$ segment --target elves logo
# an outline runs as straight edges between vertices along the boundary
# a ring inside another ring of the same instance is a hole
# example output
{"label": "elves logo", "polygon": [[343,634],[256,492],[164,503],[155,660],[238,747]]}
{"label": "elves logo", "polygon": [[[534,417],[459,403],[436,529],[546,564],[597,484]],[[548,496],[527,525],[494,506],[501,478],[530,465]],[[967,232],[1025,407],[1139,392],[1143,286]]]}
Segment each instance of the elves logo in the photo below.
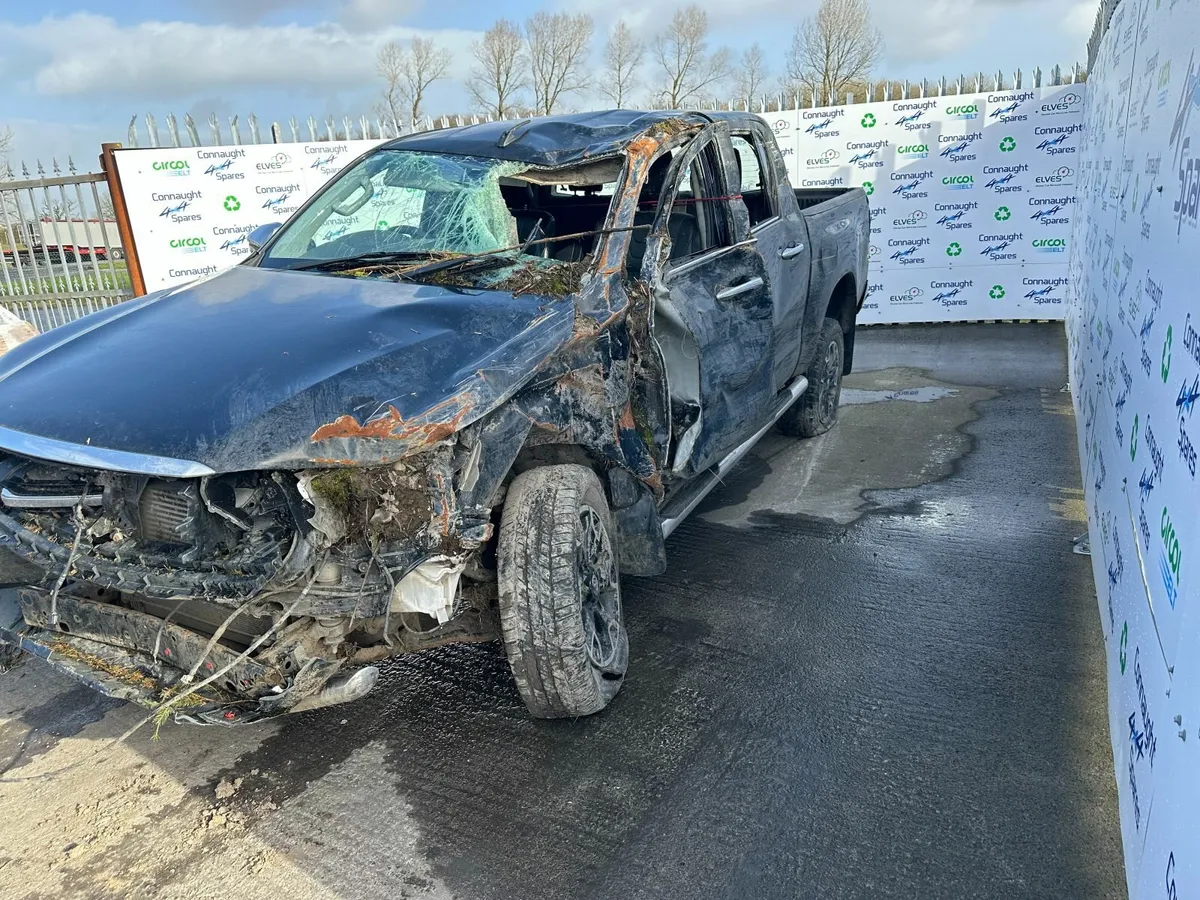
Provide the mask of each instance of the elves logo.
{"label": "elves logo", "polygon": [[791,128],[791,124],[789,121],[782,119],[777,119],[772,125],[773,132],[777,135]]}
{"label": "elves logo", "polygon": [[1039,113],[1046,115],[1068,114],[1075,112],[1082,100],[1081,96],[1073,92],[1068,92],[1055,101],[1041,104],[1038,109]]}
{"label": "elves logo", "polygon": [[908,304],[919,303],[924,292],[918,287],[914,286],[900,294],[888,296],[889,302],[899,304]]}
{"label": "elves logo", "polygon": [[905,217],[893,219],[893,226],[897,228],[910,228],[925,227],[928,214],[922,210],[916,210]]}
{"label": "elves logo", "polygon": [[836,165],[836,161],[841,155],[835,150],[831,148],[823,152],[820,156],[806,160],[806,164],[810,167],[816,168],[834,166]]}
{"label": "elves logo", "polygon": [[1049,185],[1068,184],[1073,180],[1074,170],[1067,166],[1062,166],[1051,175],[1043,176],[1036,176],[1035,183],[1039,185]]}
{"label": "elves logo", "polygon": [[268,161],[256,164],[256,170],[264,172],[277,172],[281,171],[291,163],[291,157],[287,154],[282,152],[278,152],[271,157]]}

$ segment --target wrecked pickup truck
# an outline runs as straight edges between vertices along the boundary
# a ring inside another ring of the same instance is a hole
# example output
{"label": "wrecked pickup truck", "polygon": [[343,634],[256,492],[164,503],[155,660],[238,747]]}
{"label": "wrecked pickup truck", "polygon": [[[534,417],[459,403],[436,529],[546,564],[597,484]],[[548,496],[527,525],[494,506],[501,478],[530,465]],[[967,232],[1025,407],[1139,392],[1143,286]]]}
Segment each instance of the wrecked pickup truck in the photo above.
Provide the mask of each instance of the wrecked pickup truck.
{"label": "wrecked pickup truck", "polygon": [[213,277],[125,302],[32,339],[0,359],[0,582],[21,587],[0,598],[0,640],[21,647],[100,690],[191,722],[232,724],[354,700],[373,688],[384,658],[455,642],[502,640],[521,696],[535,717],[574,717],[604,709],[622,685],[630,658],[618,576],[656,576],[666,569],[665,539],[749,448],[773,426],[799,438],[821,434],[835,423],[842,375],[852,368],[856,319],[867,285],[869,206],[859,189],[793,190],[771,130],[751,115],[614,111],[475,125],[407,136],[366,152],[283,224],[259,227],[246,262]]}

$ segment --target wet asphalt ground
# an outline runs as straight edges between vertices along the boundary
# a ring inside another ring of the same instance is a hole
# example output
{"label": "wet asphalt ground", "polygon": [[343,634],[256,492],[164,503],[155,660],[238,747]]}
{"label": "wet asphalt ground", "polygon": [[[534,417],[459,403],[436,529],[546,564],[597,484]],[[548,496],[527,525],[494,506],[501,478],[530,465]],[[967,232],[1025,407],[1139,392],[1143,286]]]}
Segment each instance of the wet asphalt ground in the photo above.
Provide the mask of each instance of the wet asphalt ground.
{"label": "wet asphalt ground", "polygon": [[1072,554],[1071,540],[1086,529],[1060,325],[875,328],[862,333],[840,423],[833,433],[808,443],[769,435],[670,541],[667,576],[622,582],[631,642],[630,678],[610,710],[584,721],[539,723],[526,716],[497,645],[452,647],[389,664],[376,691],[358,703],[242,730],[165,726],[157,742],[144,731],[116,749],[107,742],[139,719],[136,709],[95,696],[32,660],[0,678],[0,796],[0,895],[7,897],[239,897],[670,898],[1103,898],[1124,896],[1099,620],[1088,558]]}

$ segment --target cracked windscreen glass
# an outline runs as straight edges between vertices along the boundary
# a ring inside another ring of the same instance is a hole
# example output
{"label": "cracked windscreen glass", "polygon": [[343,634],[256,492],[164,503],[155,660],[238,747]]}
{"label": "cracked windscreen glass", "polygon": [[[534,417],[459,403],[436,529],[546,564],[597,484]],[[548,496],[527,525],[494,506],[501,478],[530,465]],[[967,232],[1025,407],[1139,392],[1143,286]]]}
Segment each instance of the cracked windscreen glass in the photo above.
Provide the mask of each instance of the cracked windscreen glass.
{"label": "cracked windscreen glass", "polygon": [[287,223],[258,264],[267,267],[289,267],[324,261],[349,260],[372,254],[482,254],[512,246],[517,243],[516,221],[508,210],[499,185],[500,179],[524,168],[521,164],[481,158],[400,150],[381,150],[342,172],[308,207]]}

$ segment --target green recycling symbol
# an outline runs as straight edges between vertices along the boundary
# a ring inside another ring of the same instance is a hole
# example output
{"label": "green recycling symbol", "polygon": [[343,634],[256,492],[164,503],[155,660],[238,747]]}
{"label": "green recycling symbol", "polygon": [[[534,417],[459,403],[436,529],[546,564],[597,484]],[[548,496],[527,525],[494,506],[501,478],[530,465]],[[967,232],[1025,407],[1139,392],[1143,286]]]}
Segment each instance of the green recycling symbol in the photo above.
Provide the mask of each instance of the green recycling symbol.
{"label": "green recycling symbol", "polygon": [[962,248],[960,244],[956,242],[951,242],[946,249],[946,254],[951,257],[956,257],[962,254]]}
{"label": "green recycling symbol", "polygon": [[229,212],[237,212],[241,207],[240,202],[236,196],[230,195],[224,199],[224,209]]}
{"label": "green recycling symbol", "polygon": [[1135,460],[1138,447],[1139,425],[1139,418],[1135,413],[1135,418],[1131,429],[1130,450],[1131,461]]}
{"label": "green recycling symbol", "polygon": [[869,196],[874,193],[874,187],[872,182],[866,181],[862,186],[865,193]]}
{"label": "green recycling symbol", "polygon": [[1002,285],[996,284],[989,290],[989,296],[993,299],[998,300],[1004,298],[1006,294],[1006,290]]}
{"label": "green recycling symbol", "polygon": [[1171,364],[1172,330],[1170,324],[1167,329],[1166,336],[1161,361],[1161,375],[1163,383],[1167,382],[1169,375]]}
{"label": "green recycling symbol", "polygon": [[1016,142],[1014,138],[1010,136],[1006,136],[1001,141],[998,148],[1003,152],[1012,152],[1016,147]]}
{"label": "green recycling symbol", "polygon": [[1119,649],[1119,660],[1121,675],[1125,673],[1127,662],[1128,630],[1127,620],[1123,625],[1123,627],[1120,638]]}
{"label": "green recycling symbol", "polygon": [[385,220],[381,219],[376,222],[376,230],[385,230],[389,228],[389,223]]}
{"label": "green recycling symbol", "polygon": [[1006,221],[1012,216],[1009,208],[1005,206],[1002,206],[998,208],[994,214],[994,218],[998,221]]}
{"label": "green recycling symbol", "polygon": [[868,112],[862,118],[860,123],[863,128],[873,128],[876,124],[876,118],[872,113]]}

